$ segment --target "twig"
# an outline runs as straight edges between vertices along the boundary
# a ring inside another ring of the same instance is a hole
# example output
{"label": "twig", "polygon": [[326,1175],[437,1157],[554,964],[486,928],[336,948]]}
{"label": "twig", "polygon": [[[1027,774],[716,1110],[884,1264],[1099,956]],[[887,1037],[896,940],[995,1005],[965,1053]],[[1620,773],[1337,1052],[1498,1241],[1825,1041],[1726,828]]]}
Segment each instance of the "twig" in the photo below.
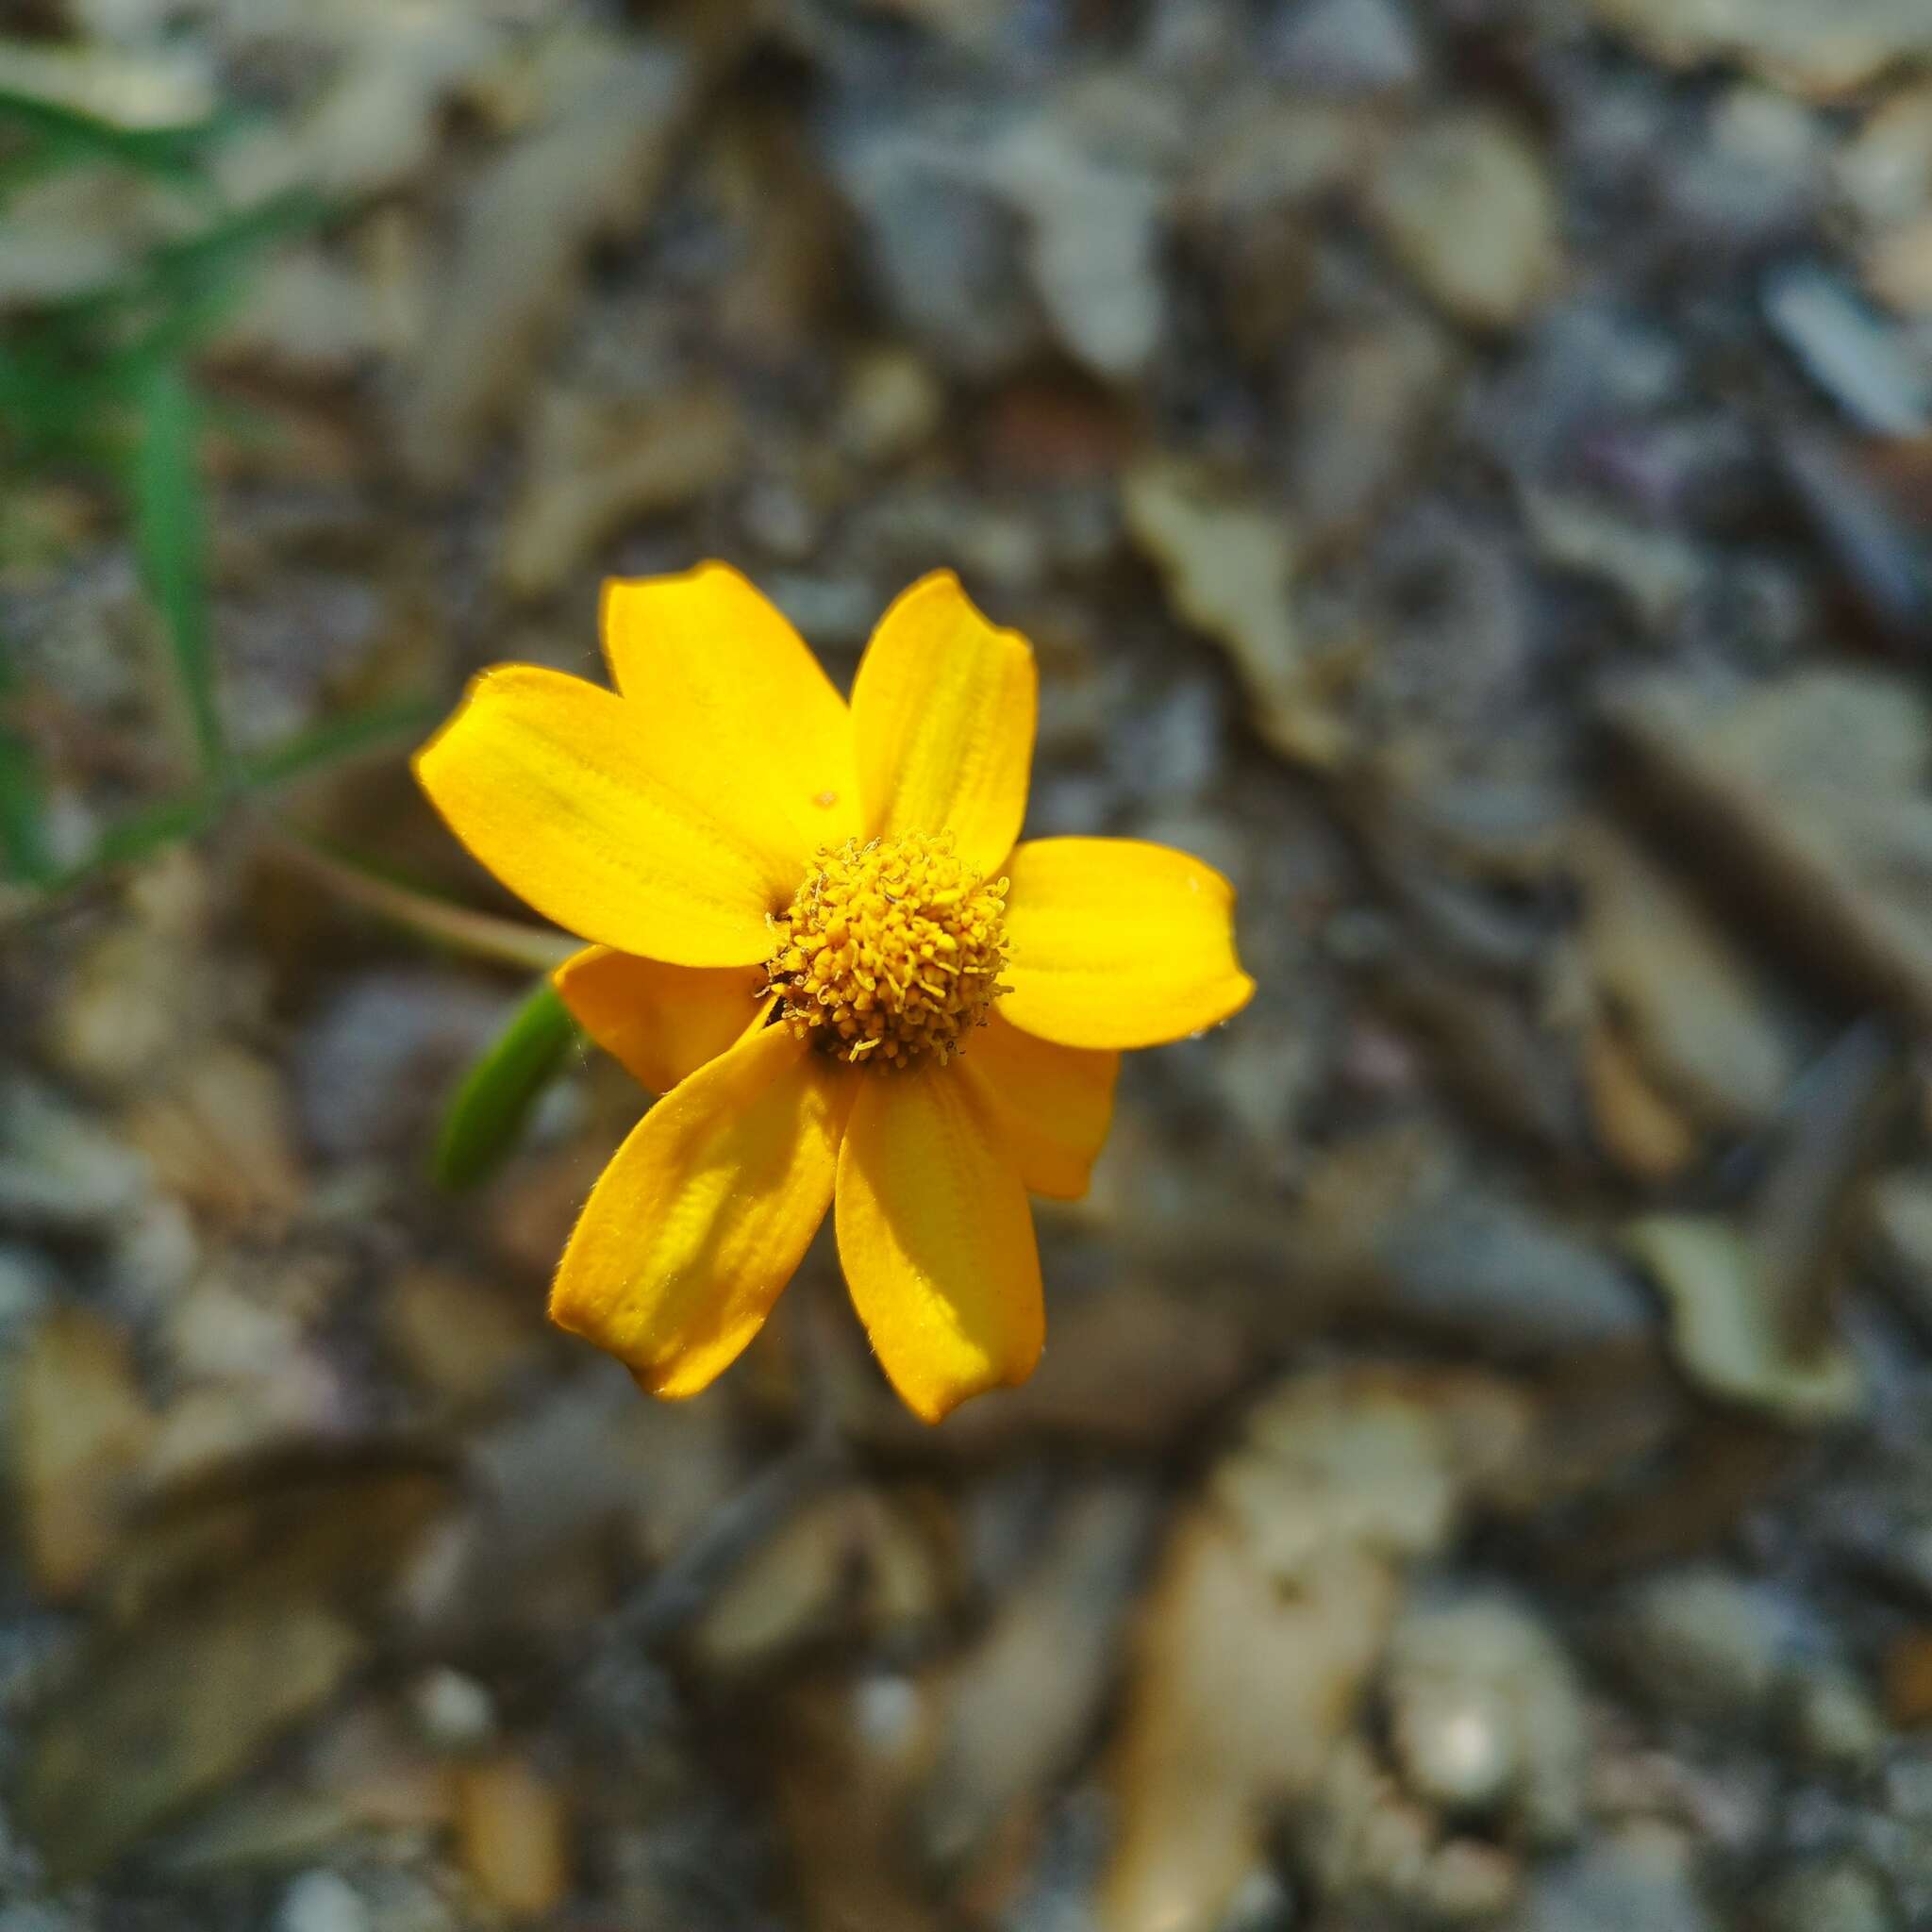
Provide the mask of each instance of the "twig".
{"label": "twig", "polygon": [[578,949],[577,943],[560,933],[472,909],[375,875],[290,835],[275,840],[275,854],[308,873],[350,902],[408,929],[474,956],[530,971],[548,973]]}
{"label": "twig", "polygon": [[707,1605],[733,1570],[806,1501],[849,1471],[850,1457],[841,1441],[828,1432],[807,1436],[771,1464],[732,1500],[718,1508],[673,1557],[608,1617],[602,1633],[599,1650],[649,1648],[676,1632]]}

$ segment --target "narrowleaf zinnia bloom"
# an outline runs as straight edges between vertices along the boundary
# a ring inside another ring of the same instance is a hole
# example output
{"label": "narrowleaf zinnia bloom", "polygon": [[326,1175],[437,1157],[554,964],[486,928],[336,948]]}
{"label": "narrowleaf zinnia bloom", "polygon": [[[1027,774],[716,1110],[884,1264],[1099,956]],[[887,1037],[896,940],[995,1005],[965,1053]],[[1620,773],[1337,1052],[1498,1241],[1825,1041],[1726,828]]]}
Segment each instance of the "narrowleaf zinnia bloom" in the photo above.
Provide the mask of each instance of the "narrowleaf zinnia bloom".
{"label": "narrowleaf zinnia bloom", "polygon": [[831,1208],[848,1289],[885,1372],[911,1410],[932,1423],[975,1392],[1026,1379],[1043,1346],[1041,1278],[1027,1193],[1079,1197],[1108,1126],[1120,1051],[1173,1041],[1225,1019],[1253,992],[1233,950],[1231,887],[1211,868],[1171,848],[1118,839],[1051,838],[1019,843],[1036,725],[1037,672],[1027,641],[987,622],[948,572],[921,579],[888,609],[862,658],[848,708],[788,621],[735,571],[714,562],[679,576],[608,584],[601,628],[615,691],[547,669],[509,664],[484,673],[416,762],[421,784],[470,852],[539,912],[591,943],[558,970],[558,989],[585,1031],[662,1098],[643,1115],[594,1187],[557,1272],[552,1319],[620,1357],[647,1390],[673,1398],[702,1391],[748,1345]]}

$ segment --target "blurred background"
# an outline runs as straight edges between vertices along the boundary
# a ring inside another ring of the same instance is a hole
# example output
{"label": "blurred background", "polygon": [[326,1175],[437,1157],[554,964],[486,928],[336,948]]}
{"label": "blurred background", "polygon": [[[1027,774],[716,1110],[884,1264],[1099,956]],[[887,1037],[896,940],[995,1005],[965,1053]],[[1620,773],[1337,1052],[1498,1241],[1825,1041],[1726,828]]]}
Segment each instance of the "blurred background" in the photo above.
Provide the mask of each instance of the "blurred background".
{"label": "blurred background", "polygon": [[[0,1932],[433,1932],[522,1924],[592,1932],[1909,1932],[1932,1908],[1932,6],[1903,0],[6,0],[0,90]],[[1051,1342],[1035,1381],[922,1429],[877,1377],[824,1242],[750,1355],[705,1398],[663,1407],[541,1318],[546,1277],[589,1184],[643,1103],[531,990],[558,947],[459,853],[413,791],[405,758],[478,665],[521,658],[595,675],[598,580],[736,562],[846,678],[889,598],[935,565],[1038,644],[1043,691],[1031,832],[1148,836],[1200,853],[1234,877],[1256,1003],[1219,1034],[1131,1059],[1091,1199],[1041,1208]]]}

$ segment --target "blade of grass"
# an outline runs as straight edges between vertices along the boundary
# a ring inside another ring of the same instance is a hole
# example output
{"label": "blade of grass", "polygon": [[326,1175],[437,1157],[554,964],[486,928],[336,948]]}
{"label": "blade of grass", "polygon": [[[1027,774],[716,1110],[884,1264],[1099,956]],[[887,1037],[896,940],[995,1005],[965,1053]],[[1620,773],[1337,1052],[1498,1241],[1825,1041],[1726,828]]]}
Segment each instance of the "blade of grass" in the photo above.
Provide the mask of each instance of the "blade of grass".
{"label": "blade of grass", "polygon": [[208,601],[206,521],[200,472],[200,405],[179,362],[159,358],[149,366],[140,391],[142,431],[130,476],[131,507],[137,550],[147,588],[162,618],[173,665],[205,786],[219,790],[227,780],[229,758],[219,709]]}
{"label": "blade of grass", "polygon": [[7,877],[26,885],[44,886],[55,872],[44,840],[45,808],[39,760],[24,734],[8,723],[4,710],[17,688],[8,643],[0,637],[0,867]]}
{"label": "blade of grass", "polygon": [[219,800],[201,792],[168,799],[134,813],[109,827],[102,836],[92,855],[55,883],[57,890],[105,871],[148,858],[164,847],[200,833],[212,824],[220,809]]}
{"label": "blade of grass", "polygon": [[199,183],[201,151],[231,130],[241,118],[233,114],[218,115],[202,122],[160,127],[129,128],[53,100],[13,89],[0,88],[0,121],[41,142],[78,158],[114,162],[136,170],[188,184]]}
{"label": "blade of grass", "polygon": [[574,1046],[576,1037],[574,1021],[547,977],[539,981],[512,1015],[499,1037],[464,1074],[444,1114],[430,1163],[433,1177],[443,1189],[461,1190],[475,1186],[495,1169],[513,1150],[535,1104]]}
{"label": "blade of grass", "polygon": [[220,218],[189,237],[158,246],[149,258],[148,274],[162,290],[180,291],[189,286],[204,287],[243,266],[267,248],[321,225],[334,212],[329,202],[310,190],[296,187]]}
{"label": "blade of grass", "polygon": [[236,787],[246,793],[271,790],[320,769],[349,760],[395,743],[415,741],[436,721],[443,707],[430,699],[410,697],[379,703],[324,722],[294,734],[264,751],[246,754],[236,761]]}
{"label": "blade of grass", "polygon": [[[75,889],[115,866],[138,861],[176,840],[192,836],[212,824],[231,797],[267,794],[309,774],[396,743],[413,741],[435,718],[440,707],[426,699],[402,699],[373,706],[304,730],[265,750],[237,760],[231,791],[225,795],[200,790],[142,808],[107,829],[89,858],[64,870],[46,869],[30,880],[51,895]],[[513,963],[527,964],[551,958],[550,952],[515,951]],[[484,948],[491,957],[504,957],[499,944]],[[0,728],[0,760],[4,760],[5,732]],[[537,932],[503,922],[512,932]]]}

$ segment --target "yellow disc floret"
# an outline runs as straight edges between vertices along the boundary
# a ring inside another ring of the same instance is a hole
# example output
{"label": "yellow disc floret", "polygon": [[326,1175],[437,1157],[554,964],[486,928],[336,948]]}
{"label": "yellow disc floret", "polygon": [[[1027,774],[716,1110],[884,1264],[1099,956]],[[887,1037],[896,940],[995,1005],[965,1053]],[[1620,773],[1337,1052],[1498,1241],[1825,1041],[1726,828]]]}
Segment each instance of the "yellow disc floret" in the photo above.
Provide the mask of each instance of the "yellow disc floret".
{"label": "yellow disc floret", "polygon": [[951,835],[910,834],[824,849],[777,927],[777,941],[766,970],[784,1016],[803,1035],[814,1034],[826,1050],[856,1064],[903,1067],[928,1051],[942,1064],[960,1049],[964,1033],[984,1022],[995,998],[1008,990],[998,982],[1005,960],[1006,878],[982,882],[958,858]]}

